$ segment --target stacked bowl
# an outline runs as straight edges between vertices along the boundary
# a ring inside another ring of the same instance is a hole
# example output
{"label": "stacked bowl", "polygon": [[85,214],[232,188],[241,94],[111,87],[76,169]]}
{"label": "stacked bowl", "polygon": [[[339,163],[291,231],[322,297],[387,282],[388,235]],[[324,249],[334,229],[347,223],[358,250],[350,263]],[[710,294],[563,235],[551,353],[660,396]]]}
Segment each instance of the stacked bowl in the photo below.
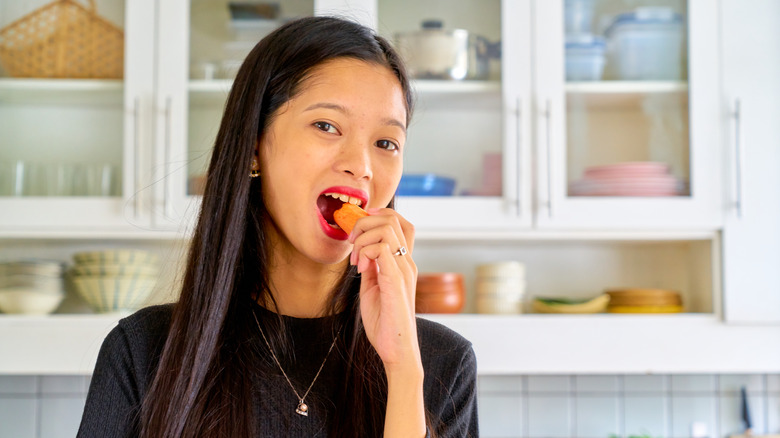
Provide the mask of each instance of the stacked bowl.
{"label": "stacked bowl", "polygon": [[446,272],[444,273],[422,273],[418,275],[416,290],[415,304],[417,313],[459,313],[464,306],[465,296],[464,279],[461,273]]}
{"label": "stacked bowl", "polygon": [[41,315],[53,312],[61,303],[65,295],[63,276],[63,264],[55,261],[31,260],[0,263],[0,311],[11,314],[36,314]]}
{"label": "stacked bowl", "polygon": [[522,313],[526,285],[525,274],[525,267],[521,262],[510,261],[479,265],[477,269],[476,290],[477,294],[476,305],[477,313],[496,314],[515,314]]}
{"label": "stacked bowl", "polygon": [[75,263],[69,272],[69,278],[73,288],[96,312],[103,313],[117,312],[125,313],[134,311],[142,307],[154,288],[159,275],[158,258],[155,254],[146,251],[136,250],[121,249],[75,253],[73,257]]}

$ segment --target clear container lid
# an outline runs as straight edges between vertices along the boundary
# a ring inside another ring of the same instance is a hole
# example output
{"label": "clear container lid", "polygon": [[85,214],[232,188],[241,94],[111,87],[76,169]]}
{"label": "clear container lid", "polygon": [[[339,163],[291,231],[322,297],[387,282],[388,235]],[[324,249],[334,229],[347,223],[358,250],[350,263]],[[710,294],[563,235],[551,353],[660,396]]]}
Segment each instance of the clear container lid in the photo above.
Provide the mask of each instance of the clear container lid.
{"label": "clear container lid", "polygon": [[574,50],[585,49],[597,51],[603,51],[606,46],[604,37],[602,37],[590,34],[577,34],[575,35],[570,35],[566,37],[565,46],[566,50]]}
{"label": "clear container lid", "polygon": [[608,36],[613,32],[624,26],[633,25],[681,25],[683,21],[683,17],[671,8],[665,7],[638,7],[634,11],[617,15],[605,32]]}

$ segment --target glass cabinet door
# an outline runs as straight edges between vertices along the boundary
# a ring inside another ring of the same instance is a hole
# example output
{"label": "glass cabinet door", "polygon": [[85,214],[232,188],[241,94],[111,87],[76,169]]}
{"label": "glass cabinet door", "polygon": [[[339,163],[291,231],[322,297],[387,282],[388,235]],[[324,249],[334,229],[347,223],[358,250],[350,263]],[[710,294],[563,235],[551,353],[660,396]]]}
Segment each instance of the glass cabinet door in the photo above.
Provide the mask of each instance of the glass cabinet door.
{"label": "glass cabinet door", "polygon": [[536,35],[539,58],[537,108],[539,117],[537,141],[540,168],[539,223],[543,225],[595,225],[599,223],[622,228],[684,225],[713,227],[719,224],[717,126],[719,119],[712,110],[717,104],[717,85],[712,79],[717,63],[717,44],[711,44],[717,32],[717,15],[702,2],[694,0],[565,0],[558,2],[539,2],[537,20],[556,24]]}
{"label": "glass cabinet door", "polygon": [[[169,26],[178,20],[186,40],[175,42],[176,37],[161,41],[160,64],[167,66],[159,77],[160,88],[158,126],[170,125],[170,135],[158,134],[157,143],[174,145],[160,160],[167,163],[165,174],[173,177],[168,188],[174,201],[157,203],[156,208],[167,212],[172,227],[197,210],[192,205],[203,191],[206,169],[220,122],[226,97],[238,66],[258,40],[285,20],[313,14],[338,14],[377,27],[377,32],[401,47],[399,39],[419,38],[422,31],[436,35],[428,49],[443,53],[449,50],[449,58],[434,61],[435,70],[417,69],[414,74],[414,87],[418,97],[405,154],[405,172],[396,206],[419,227],[464,226],[481,227],[480,218],[488,217],[488,225],[515,223],[519,200],[515,183],[507,187],[505,181],[514,179],[517,172],[516,152],[512,143],[510,161],[506,160],[504,99],[502,95],[502,0],[458,1],[456,6],[429,2],[370,0],[360,2],[333,0],[291,0],[274,3],[275,7],[231,8],[228,0],[181,0],[161,3],[161,12]],[[176,150],[178,143],[186,144],[186,150]]]}
{"label": "glass cabinet door", "polygon": [[158,167],[160,180],[165,181],[156,196],[154,221],[156,227],[180,228],[183,219],[186,226],[194,224],[200,198],[205,187],[205,176],[229,91],[236,73],[244,59],[260,39],[285,22],[299,17],[312,16],[315,12],[315,0],[286,0],[275,2],[234,2],[226,0],[178,0],[160,3],[161,17],[168,27],[160,31],[167,37],[160,41],[159,66],[158,125],[167,127],[157,133],[156,152],[158,162],[165,164]]}
{"label": "glass cabinet door", "polygon": [[124,1],[93,1],[10,0],[0,3],[0,206],[0,224],[8,230],[47,227],[122,227],[138,213],[135,184],[141,172],[139,168],[141,132],[148,132],[148,124],[142,121],[143,106],[149,103],[152,75],[145,75],[143,65],[151,66],[151,59],[132,58],[131,53],[144,57],[151,53],[151,39],[135,38],[133,26],[143,27],[148,15],[134,13],[152,5],[150,1],[135,2],[136,10],[128,12]]}
{"label": "glass cabinet door", "polygon": [[[403,176],[398,191],[397,208],[421,229],[485,229],[497,227],[514,227],[518,226],[521,199],[516,182],[520,166],[529,164],[518,157],[516,129],[506,123],[507,116],[512,124],[516,123],[517,84],[523,77],[505,74],[520,61],[513,56],[522,41],[510,32],[508,37],[503,26],[512,12],[511,20],[520,22],[529,15],[515,2],[463,0],[441,2],[403,0],[378,0],[378,33],[392,41],[406,62],[417,97],[415,112],[409,128]],[[508,58],[512,67],[503,64]]]}

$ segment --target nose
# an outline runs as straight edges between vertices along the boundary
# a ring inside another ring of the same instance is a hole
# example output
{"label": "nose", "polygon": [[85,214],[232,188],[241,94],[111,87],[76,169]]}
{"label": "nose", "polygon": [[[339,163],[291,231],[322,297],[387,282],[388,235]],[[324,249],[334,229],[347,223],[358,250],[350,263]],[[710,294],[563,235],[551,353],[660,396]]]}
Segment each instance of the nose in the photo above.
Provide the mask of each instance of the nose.
{"label": "nose", "polygon": [[351,141],[344,144],[340,149],[339,156],[335,164],[337,172],[343,172],[348,174],[359,180],[361,179],[370,180],[372,176],[370,150],[363,141]]}

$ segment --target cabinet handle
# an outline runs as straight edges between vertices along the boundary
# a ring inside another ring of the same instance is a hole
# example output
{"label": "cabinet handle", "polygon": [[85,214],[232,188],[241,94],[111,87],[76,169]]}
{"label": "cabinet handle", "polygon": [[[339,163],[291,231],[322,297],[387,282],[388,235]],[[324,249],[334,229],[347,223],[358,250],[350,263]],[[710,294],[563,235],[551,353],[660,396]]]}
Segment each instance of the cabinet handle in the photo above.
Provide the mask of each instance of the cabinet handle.
{"label": "cabinet handle", "polygon": [[163,181],[164,190],[163,199],[163,211],[166,217],[172,217],[169,211],[169,191],[170,177],[169,173],[170,153],[170,136],[171,108],[172,100],[171,96],[167,96],[165,103],[165,127],[164,152],[163,150],[164,155],[163,172],[164,170]]}
{"label": "cabinet handle", "polygon": [[547,201],[546,205],[548,210],[548,217],[551,218],[553,214],[552,180],[552,148],[551,141],[552,125],[551,102],[549,98],[546,100],[545,107],[544,116],[546,124],[546,162],[547,172],[546,176],[547,190]]}
{"label": "cabinet handle", "polygon": [[517,180],[517,195],[516,199],[517,209],[517,217],[522,217],[522,198],[523,194],[522,165],[522,121],[523,117],[522,112],[522,101],[520,97],[517,98],[516,123],[516,148],[517,156],[516,160]]}
{"label": "cabinet handle", "polygon": [[738,219],[742,217],[743,209],[743,185],[744,165],[743,148],[741,142],[741,102],[739,98],[736,98],[734,104],[734,110],[732,114],[732,117],[734,121],[734,135],[735,169],[736,198],[734,205]]}
{"label": "cabinet handle", "polygon": [[137,222],[140,216],[140,192],[138,188],[140,180],[139,170],[140,152],[140,97],[136,96],[134,100],[133,115],[134,136],[133,145],[134,150],[133,171],[134,203],[133,201],[134,217]]}

